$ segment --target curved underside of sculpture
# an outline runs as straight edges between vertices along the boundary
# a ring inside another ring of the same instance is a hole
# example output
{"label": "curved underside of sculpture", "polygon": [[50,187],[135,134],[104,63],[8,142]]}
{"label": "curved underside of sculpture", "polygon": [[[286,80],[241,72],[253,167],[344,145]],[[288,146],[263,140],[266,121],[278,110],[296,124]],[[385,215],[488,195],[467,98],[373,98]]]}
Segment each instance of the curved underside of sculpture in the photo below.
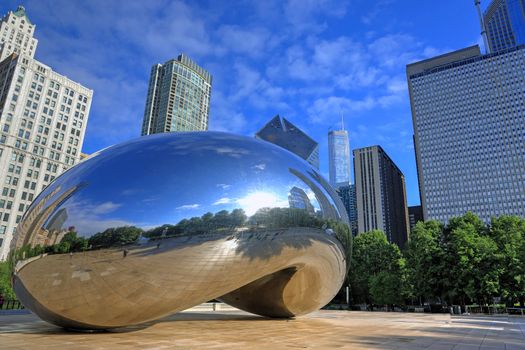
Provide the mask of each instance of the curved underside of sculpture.
{"label": "curved underside of sculpture", "polygon": [[211,237],[183,237],[166,240],[159,246],[154,242],[140,246],[129,247],[125,258],[122,249],[80,252],[71,254],[38,256],[18,267],[14,280],[15,291],[25,305],[46,321],[68,328],[106,329],[150,321],[213,299],[220,299],[226,303],[252,313],[273,317],[290,317],[304,314],[318,309],[330,301],[341,284],[346,272],[342,247],[335,238],[327,235],[323,231],[305,228],[290,228],[285,230],[234,234],[225,238]]}

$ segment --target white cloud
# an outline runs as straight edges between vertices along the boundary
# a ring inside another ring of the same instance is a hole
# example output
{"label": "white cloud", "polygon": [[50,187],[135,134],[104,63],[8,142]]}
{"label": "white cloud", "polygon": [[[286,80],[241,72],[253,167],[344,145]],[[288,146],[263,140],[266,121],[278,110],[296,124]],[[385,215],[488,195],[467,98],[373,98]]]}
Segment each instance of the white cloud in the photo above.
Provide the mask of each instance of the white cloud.
{"label": "white cloud", "polygon": [[253,166],[252,165],[252,169],[261,170],[261,171],[265,169],[266,168],[266,164],[264,163],[259,163],[261,164],[257,164]]}
{"label": "white cloud", "polygon": [[198,204],[186,204],[188,205],[183,205],[175,208],[178,210],[183,210],[196,209],[200,207],[200,205]]}
{"label": "white cloud", "polygon": [[230,198],[226,197],[223,197],[213,203],[213,205],[216,205],[229,204],[235,201]]}

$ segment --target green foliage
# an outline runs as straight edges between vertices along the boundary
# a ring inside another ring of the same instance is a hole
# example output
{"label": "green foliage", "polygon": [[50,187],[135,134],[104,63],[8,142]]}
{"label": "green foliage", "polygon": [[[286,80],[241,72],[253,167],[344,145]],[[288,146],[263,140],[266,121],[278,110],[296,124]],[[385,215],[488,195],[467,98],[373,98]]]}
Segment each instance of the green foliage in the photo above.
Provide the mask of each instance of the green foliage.
{"label": "green foliage", "polygon": [[493,218],[489,230],[489,234],[492,238],[497,246],[500,269],[500,280],[501,296],[508,306],[513,306],[516,301],[523,301],[525,298],[525,220],[514,216],[502,216],[498,218]]}
{"label": "green foliage", "polygon": [[[397,293],[399,297],[405,294],[403,289],[405,278],[404,274],[405,266],[404,260],[398,247],[394,244],[389,243],[385,235],[382,231],[375,230],[365,233],[361,233],[354,239],[349,277],[353,300],[358,303],[362,302],[369,303],[379,302],[376,298],[383,300],[392,300],[386,297],[392,293]],[[379,292],[378,288],[386,280],[389,284],[383,286],[384,291]],[[391,276],[387,278],[385,274]],[[394,279],[396,283],[391,283]]]}
{"label": "green foliage", "polygon": [[382,232],[374,231],[358,235],[354,241],[352,263],[350,267],[350,281],[354,302],[361,302],[383,304],[398,304],[404,302],[433,302],[464,305],[472,303],[483,305],[492,304],[495,297],[500,297],[508,305],[525,304],[525,219],[513,216],[503,216],[492,219],[490,225],[486,225],[473,214],[469,212],[462,216],[450,220],[448,225],[444,226],[437,221],[419,222],[413,229],[410,239],[401,257],[388,243]]}
{"label": "green foliage", "polygon": [[132,226],[122,226],[124,227],[110,228],[96,234],[89,238],[88,242],[91,247],[95,248],[101,248],[121,246],[129,244],[135,243],[143,232],[143,230],[139,228]]}
{"label": "green foliage", "polygon": [[443,272],[447,299],[452,302],[454,300],[464,306],[468,300],[482,304],[486,304],[499,292],[499,266],[497,256],[497,246],[490,237],[484,224],[473,213],[468,213],[461,217],[451,219],[444,231],[444,248],[447,253],[444,260],[447,269]]}
{"label": "green foliage", "polygon": [[445,253],[441,241],[443,228],[442,224],[436,221],[430,221],[426,222],[418,222],[414,228],[410,236],[410,240],[407,245],[404,253],[406,259],[408,284],[410,288],[410,294],[420,301],[428,300],[436,296],[441,296],[444,290],[442,273],[446,268],[443,266]]}
{"label": "green foliage", "polygon": [[404,304],[404,300],[403,296],[399,291],[399,277],[395,274],[386,271],[382,271],[377,274],[370,277],[369,282],[369,286],[371,297],[375,304],[386,305]]}
{"label": "green foliage", "polygon": [[144,236],[149,238],[174,237],[182,235],[207,233],[239,227],[243,226],[247,220],[247,217],[243,209],[234,209],[231,213],[226,210],[222,210],[214,214],[209,212],[199,217],[193,217],[189,219],[184,219],[175,225],[166,224],[152,229],[144,233]]}
{"label": "green foliage", "polygon": [[13,291],[11,285],[11,270],[8,262],[0,262],[0,295],[1,295],[7,300],[16,299],[16,296]]}

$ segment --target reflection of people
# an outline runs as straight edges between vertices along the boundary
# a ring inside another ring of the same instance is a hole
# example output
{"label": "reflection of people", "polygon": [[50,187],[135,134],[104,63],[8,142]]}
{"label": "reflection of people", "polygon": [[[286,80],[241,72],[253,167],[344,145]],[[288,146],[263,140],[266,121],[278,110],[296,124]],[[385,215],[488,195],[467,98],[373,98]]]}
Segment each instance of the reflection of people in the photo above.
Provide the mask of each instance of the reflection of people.
{"label": "reflection of people", "polygon": [[123,252],[123,258],[125,258],[128,254],[128,250],[126,249],[124,249]]}

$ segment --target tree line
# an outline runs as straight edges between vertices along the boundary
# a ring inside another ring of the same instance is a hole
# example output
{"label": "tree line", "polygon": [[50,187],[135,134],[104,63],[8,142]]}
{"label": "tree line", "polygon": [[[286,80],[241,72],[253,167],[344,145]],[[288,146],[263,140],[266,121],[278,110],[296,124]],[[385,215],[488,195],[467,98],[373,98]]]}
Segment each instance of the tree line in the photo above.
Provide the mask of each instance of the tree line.
{"label": "tree line", "polygon": [[445,305],[489,305],[499,301],[509,306],[525,304],[525,219],[514,216],[501,216],[493,219],[487,226],[475,215],[469,212],[463,216],[451,219],[446,226],[436,221],[419,222],[415,225],[406,248],[402,251],[394,244],[388,242],[384,233],[380,231],[373,231],[357,235],[354,240],[351,263],[347,281],[349,282],[353,304],[402,305],[421,305],[425,303],[435,303]]}

